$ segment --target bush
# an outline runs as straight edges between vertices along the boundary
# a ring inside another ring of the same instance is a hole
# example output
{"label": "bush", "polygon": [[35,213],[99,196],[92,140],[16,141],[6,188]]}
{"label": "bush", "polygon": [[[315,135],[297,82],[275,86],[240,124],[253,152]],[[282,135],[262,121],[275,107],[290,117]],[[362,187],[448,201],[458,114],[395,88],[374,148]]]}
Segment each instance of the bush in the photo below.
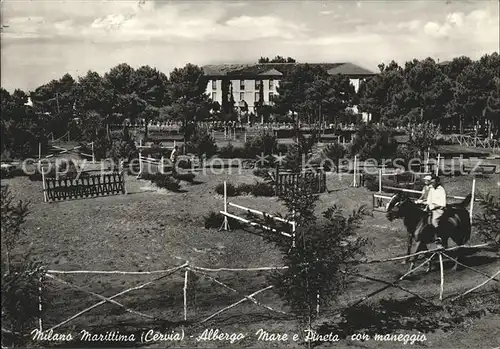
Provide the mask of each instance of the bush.
{"label": "bush", "polygon": [[173,178],[180,181],[184,181],[192,183],[194,181],[195,175],[194,173],[177,173],[177,172],[173,174]]}
{"label": "bush", "polygon": [[245,149],[241,147],[234,147],[231,142],[228,145],[220,148],[218,154],[220,158],[225,158],[229,159],[236,158],[246,158]]}
{"label": "bush", "polygon": [[207,230],[212,228],[217,229],[221,227],[223,223],[224,217],[221,213],[217,212],[211,211],[208,215],[204,216],[204,226]]}
{"label": "bush", "polygon": [[[204,227],[207,229],[219,229],[222,225],[224,221],[224,215],[219,212],[210,211],[208,215],[204,216]],[[228,223],[231,229],[238,229],[243,227],[243,224],[239,221],[232,219],[233,218],[228,218]]]}
{"label": "bush", "polygon": [[500,199],[498,196],[494,196],[488,193],[481,202],[480,205],[482,210],[482,214],[476,214],[474,221],[474,225],[477,229],[478,234],[479,234],[484,242],[489,243],[495,243],[500,248]]}
{"label": "bush", "polygon": [[327,145],[323,150],[322,155],[322,159],[324,163],[325,170],[330,171],[332,164],[336,167],[332,168],[335,170],[339,163],[339,160],[345,157],[346,153],[346,149],[343,145],[338,142],[332,143]]}
{"label": "bush", "polygon": [[271,179],[269,173],[269,171],[273,171],[271,168],[271,170],[267,168],[258,168],[254,170],[253,171],[253,175],[257,176],[258,177],[262,178],[266,180],[270,180]]}
{"label": "bush", "polygon": [[244,184],[240,184],[237,188],[237,193],[238,191],[239,195],[244,194],[252,194],[254,187],[254,185],[252,184],[242,183]]}
{"label": "bush", "polygon": [[24,256],[15,259],[20,262],[14,262],[13,253],[23,232],[22,226],[28,213],[28,204],[20,202],[13,204],[13,198],[5,185],[1,190],[1,222],[2,250],[1,269],[2,319],[2,346],[25,346],[29,339],[26,335],[35,327],[37,318],[41,316],[38,306],[40,279],[45,273],[40,264],[29,260],[27,252]]}
{"label": "bush", "polygon": [[251,193],[255,196],[260,196],[271,197],[275,195],[275,191],[273,186],[267,183],[261,182],[256,182],[253,186],[252,191]]}
{"label": "bush", "polygon": [[[232,184],[233,183],[227,182],[226,184],[227,196],[236,196],[239,194],[238,191],[237,187]],[[215,189],[216,193],[220,195],[224,195],[224,184],[222,183],[220,184],[218,184]]]}
{"label": "bush", "polygon": [[419,156],[418,151],[413,147],[409,146],[406,144],[399,144],[396,149],[395,156],[393,156],[397,159],[398,158],[404,159],[406,165],[407,164],[408,164],[411,159],[417,158],[421,158],[423,157]]}
{"label": "bush", "polygon": [[215,140],[207,130],[201,129],[197,129],[196,131],[190,138],[186,145],[187,151],[196,154],[200,160],[205,156],[209,158],[216,154],[217,148]]}
{"label": "bush", "polygon": [[244,150],[246,155],[250,158],[254,158],[263,154],[268,156],[272,155],[276,153],[278,147],[277,138],[273,135],[266,133],[262,133],[262,134],[246,142],[244,146]]}
{"label": "bush", "polygon": [[174,192],[179,191],[180,187],[180,184],[178,179],[176,179],[169,175],[157,173],[158,174],[149,174],[145,173],[142,177],[143,179],[148,180],[149,180],[154,184],[160,188],[166,189]]}

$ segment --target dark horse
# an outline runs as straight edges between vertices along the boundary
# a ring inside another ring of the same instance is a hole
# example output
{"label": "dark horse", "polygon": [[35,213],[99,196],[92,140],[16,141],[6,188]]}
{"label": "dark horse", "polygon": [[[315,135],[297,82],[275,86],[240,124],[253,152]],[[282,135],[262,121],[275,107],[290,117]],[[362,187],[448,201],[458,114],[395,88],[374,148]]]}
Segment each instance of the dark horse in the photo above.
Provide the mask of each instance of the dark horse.
{"label": "dark horse", "polygon": [[[447,206],[439,222],[438,228],[434,228],[429,222],[429,213],[424,211],[420,206],[416,204],[403,192],[400,192],[393,196],[387,207],[387,218],[391,221],[398,218],[402,218],[409,235],[407,253],[408,255],[422,251],[427,249],[427,244],[434,242],[436,235],[444,248],[448,248],[448,241],[450,238],[459,246],[464,244],[470,239],[471,231],[471,224],[469,214],[467,207],[472,199],[470,194],[460,203]],[[415,247],[412,252],[413,240],[417,240]],[[456,270],[458,266],[458,257],[453,270]],[[413,267],[414,258],[411,258]],[[431,267],[429,262],[429,272]]]}

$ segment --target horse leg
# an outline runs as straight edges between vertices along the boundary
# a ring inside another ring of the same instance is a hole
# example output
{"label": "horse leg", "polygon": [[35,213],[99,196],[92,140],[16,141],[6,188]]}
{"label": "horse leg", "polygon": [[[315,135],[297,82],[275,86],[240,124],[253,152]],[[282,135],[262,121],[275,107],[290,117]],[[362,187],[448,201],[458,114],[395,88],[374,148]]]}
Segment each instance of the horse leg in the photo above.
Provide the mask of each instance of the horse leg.
{"label": "horse leg", "polygon": [[[410,254],[414,254],[427,249],[426,245],[420,241],[417,241],[415,245],[414,251]],[[409,257],[410,261],[411,259],[411,263],[409,269],[410,270],[412,270],[413,269],[415,264],[416,256]]]}
{"label": "horse leg", "polygon": [[[413,242],[413,234],[408,234],[407,252],[407,255],[409,255],[411,254],[411,250]],[[402,263],[402,264],[406,264],[410,261],[410,257],[409,257],[405,259],[404,259]]]}

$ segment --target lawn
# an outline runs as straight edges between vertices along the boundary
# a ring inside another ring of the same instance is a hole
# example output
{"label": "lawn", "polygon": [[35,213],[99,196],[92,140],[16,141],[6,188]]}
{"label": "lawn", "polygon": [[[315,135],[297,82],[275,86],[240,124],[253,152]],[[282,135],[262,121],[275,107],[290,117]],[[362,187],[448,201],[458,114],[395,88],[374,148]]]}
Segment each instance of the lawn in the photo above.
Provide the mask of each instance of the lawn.
{"label": "lawn", "polygon": [[[223,209],[223,198],[215,192],[215,186],[225,181],[251,183],[258,179],[248,170],[232,169],[232,173],[197,175],[198,184],[183,184],[184,192],[174,193],[155,189],[149,182],[126,176],[127,195],[114,196],[43,204],[42,185],[23,177],[2,180],[2,184],[8,184],[18,199],[31,201],[31,208],[21,249],[31,248],[31,257],[41,261],[50,270],[102,270],[147,271],[167,269],[188,262],[192,265],[209,268],[240,268],[282,266],[280,253],[256,235],[239,230],[227,232],[204,228],[203,215]],[[321,321],[343,337],[362,331],[417,333],[417,329],[428,335],[427,347],[494,347],[494,330],[500,336],[494,324],[499,315],[498,283],[490,283],[477,295],[471,296],[457,306],[465,313],[462,322],[443,313],[430,310],[401,290],[389,289],[367,302],[370,306],[353,309],[349,325],[343,324],[334,316],[340,309],[381,286],[371,281],[353,279],[334,305],[320,307]],[[218,347],[287,348],[300,345],[292,342],[276,343],[258,341],[251,335],[261,328],[267,331],[300,333],[302,325],[290,315],[278,315],[247,301],[203,324],[199,321],[249,294],[269,285],[264,271],[242,272],[221,272],[209,274],[237,291],[228,290],[201,275],[189,274],[186,335],[200,335],[204,329],[217,328],[222,331],[249,333],[248,337],[234,344],[226,342],[197,342],[189,338],[180,343],[152,343],[150,347]],[[162,323],[146,320],[110,304],[99,307],[64,325],[57,331],[78,333],[82,328],[94,332],[118,330],[124,334],[155,328],[165,331],[180,324],[183,319],[183,302],[184,272],[179,272],[146,287],[115,299],[126,306],[167,321]],[[389,222],[382,213],[366,218],[358,233],[371,241],[366,249],[367,259],[387,258],[404,254],[406,247],[406,233],[400,221]],[[48,279],[44,291],[45,308],[44,327],[48,328],[99,301],[94,297]],[[350,188],[352,178],[347,175],[328,174],[328,193],[321,194],[316,209],[319,214],[332,204],[340,204],[347,213],[361,205],[371,205],[371,193],[366,188]],[[63,280],[107,297],[150,280],[156,276],[93,275],[58,275]],[[448,264],[445,273],[445,295],[458,294],[482,282],[486,278],[469,270],[453,272]],[[439,273],[435,272],[426,275],[422,273],[400,284],[423,296],[438,301]],[[399,262],[360,265],[359,272],[392,282],[408,269]],[[240,196],[230,201],[270,213],[286,213],[283,205],[275,198]],[[491,252],[481,251],[468,257],[468,263],[491,275],[499,269],[500,263]],[[464,176],[444,179],[448,194],[464,196],[470,192],[471,179]],[[286,312],[290,310],[271,289],[256,296],[257,301]],[[500,175],[477,179],[477,192],[500,192]],[[359,342],[343,339],[338,345],[356,348],[377,347],[400,347],[399,343]],[[475,312],[490,309],[478,320],[470,320]],[[391,315],[391,321],[382,321],[384,312]],[[473,235],[471,244],[480,242],[478,235]],[[414,320],[420,315],[429,320],[425,322]],[[385,311],[376,308],[385,304]]]}

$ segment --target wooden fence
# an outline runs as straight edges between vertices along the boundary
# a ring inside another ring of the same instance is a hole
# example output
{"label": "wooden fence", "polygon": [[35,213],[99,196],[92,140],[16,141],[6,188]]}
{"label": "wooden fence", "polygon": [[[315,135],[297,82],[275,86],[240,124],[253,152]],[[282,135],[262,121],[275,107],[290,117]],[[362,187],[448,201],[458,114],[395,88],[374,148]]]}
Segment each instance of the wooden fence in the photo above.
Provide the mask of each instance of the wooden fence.
{"label": "wooden fence", "polygon": [[71,199],[105,196],[114,195],[125,194],[126,192],[124,176],[123,172],[114,171],[109,173],[92,174],[88,172],[83,172],[79,177],[71,176],[47,177],[43,174],[43,183],[44,201],[47,202]]}
{"label": "wooden fence", "polygon": [[274,181],[275,179],[275,188],[276,196],[282,196],[287,194],[291,191],[296,190],[301,180],[309,184],[311,189],[314,194],[322,193],[326,191],[326,174],[322,168],[314,169],[309,171],[295,172],[280,172],[279,166],[278,168],[277,166]]}

